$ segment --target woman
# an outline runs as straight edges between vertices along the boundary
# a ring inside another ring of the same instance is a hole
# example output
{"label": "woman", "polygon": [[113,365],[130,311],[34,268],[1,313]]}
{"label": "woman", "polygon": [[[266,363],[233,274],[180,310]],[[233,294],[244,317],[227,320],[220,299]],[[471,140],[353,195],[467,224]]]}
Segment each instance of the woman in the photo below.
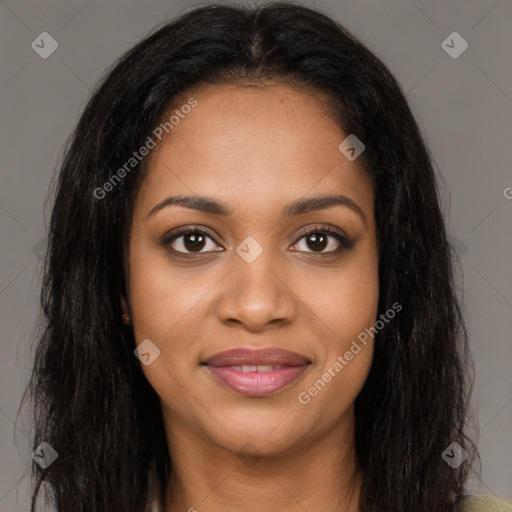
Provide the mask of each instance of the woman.
{"label": "woman", "polygon": [[465,482],[478,453],[467,432],[470,358],[464,322],[454,289],[451,249],[440,209],[435,174],[427,149],[400,86],[384,65],[346,30],[316,10],[276,2],[256,9],[218,5],[198,8],[165,25],[127,52],[102,80],[87,105],[66,150],[56,186],[42,296],[45,320],[29,390],[35,406],[35,450],[45,441],[57,455],[45,464],[34,464],[35,486],[32,511],[42,481],[53,491],[56,511],[200,511],[307,510],[425,512],[500,510],[508,504],[465,497]]}

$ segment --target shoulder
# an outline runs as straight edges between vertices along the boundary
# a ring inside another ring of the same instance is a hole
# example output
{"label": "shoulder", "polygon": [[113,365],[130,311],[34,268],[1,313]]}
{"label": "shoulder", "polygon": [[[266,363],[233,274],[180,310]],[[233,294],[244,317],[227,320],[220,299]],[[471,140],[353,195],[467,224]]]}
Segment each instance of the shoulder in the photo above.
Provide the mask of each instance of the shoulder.
{"label": "shoulder", "polygon": [[476,495],[472,496],[467,496],[461,501],[460,512],[512,512],[512,503],[493,497],[481,495]]}

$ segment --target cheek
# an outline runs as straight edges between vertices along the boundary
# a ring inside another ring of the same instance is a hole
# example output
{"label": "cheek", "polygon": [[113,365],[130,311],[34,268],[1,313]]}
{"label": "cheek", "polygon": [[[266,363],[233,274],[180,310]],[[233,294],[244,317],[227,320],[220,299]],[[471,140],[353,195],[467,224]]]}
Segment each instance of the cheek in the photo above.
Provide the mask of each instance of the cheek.
{"label": "cheek", "polygon": [[356,272],[344,275],[337,284],[336,290],[332,292],[331,311],[330,319],[333,318],[333,330],[342,334],[344,339],[347,335],[352,337],[356,336],[366,328],[373,324],[375,320],[377,312],[379,291],[378,286],[378,277],[375,271],[369,268],[365,272],[357,273]]}
{"label": "cheek", "polygon": [[346,346],[363,331],[374,324],[378,310],[379,288],[378,264],[375,252],[371,251],[360,251],[353,254],[349,260],[333,274],[319,281],[305,283],[307,288],[304,292],[304,297],[308,297],[308,304],[328,328],[329,345],[335,345],[337,350],[344,351]]}
{"label": "cheek", "polygon": [[164,403],[177,407],[187,403],[186,399],[191,398],[184,391],[184,382],[192,382],[201,372],[197,358],[198,347],[204,340],[209,331],[205,326],[205,319],[211,316],[208,294],[222,276],[208,268],[172,266],[164,251],[158,251],[138,247],[132,253],[130,260],[130,291],[132,303],[132,324],[137,345],[146,339],[150,340],[161,350],[158,357],[150,366],[142,365],[142,369],[151,385],[162,399]]}
{"label": "cheek", "polygon": [[350,407],[363,387],[371,367],[373,356],[374,342],[371,331],[376,319],[378,303],[378,286],[376,276],[372,273],[361,278],[349,277],[339,280],[331,290],[332,294],[330,299],[324,303],[324,313],[328,330],[323,330],[324,334],[318,344],[317,354],[319,358],[315,370],[298,391],[297,400],[301,405],[303,414],[316,418],[318,423],[314,429],[320,429],[338,420]]}
{"label": "cheek", "polygon": [[146,337],[158,339],[168,344],[171,334],[178,329],[183,318],[193,310],[201,307],[201,299],[211,286],[212,278],[205,274],[204,279],[199,277],[190,269],[173,268],[164,252],[148,251],[141,249],[133,252],[130,265],[130,288],[132,304],[133,322],[136,338]]}
{"label": "cheek", "polygon": [[207,284],[198,279],[185,278],[186,273],[179,269],[173,269],[166,257],[153,252],[146,252],[142,249],[133,252],[130,261],[130,290],[132,305],[132,324],[137,345],[147,339],[151,340],[160,350],[159,355],[150,366],[141,364],[141,368],[150,384],[160,397],[164,404],[172,405],[173,409],[180,409],[189,397],[183,388],[184,377],[189,378],[194,375],[196,361],[189,356],[195,340],[200,338],[200,322],[189,321],[193,316],[203,313],[201,299],[208,289]]}
{"label": "cheek", "polygon": [[318,367],[301,391],[305,393],[301,402],[311,401],[312,409],[319,410],[330,403],[325,421],[345,410],[356,397],[364,384],[371,366],[373,354],[373,340],[371,328],[374,326],[377,314],[379,294],[378,265],[375,253],[369,251],[354,256],[333,278],[317,281],[315,287],[309,286],[308,305],[320,320],[323,325],[321,339],[317,345]]}

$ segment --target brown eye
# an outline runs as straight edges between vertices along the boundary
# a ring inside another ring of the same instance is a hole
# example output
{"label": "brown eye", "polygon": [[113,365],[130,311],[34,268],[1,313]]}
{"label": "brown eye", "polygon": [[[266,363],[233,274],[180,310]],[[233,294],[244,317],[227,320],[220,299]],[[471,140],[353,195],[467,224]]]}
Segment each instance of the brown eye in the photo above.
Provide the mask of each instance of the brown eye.
{"label": "brown eye", "polygon": [[[172,250],[179,253],[186,254],[197,253],[222,250],[222,248],[218,249],[214,248],[216,244],[214,240],[206,232],[196,229],[185,228],[167,238],[161,244],[165,246],[171,246]],[[213,248],[212,244],[208,244],[209,241],[213,242]]]}
{"label": "brown eye", "polygon": [[[324,228],[312,228],[302,235],[298,242],[295,243],[294,247],[301,251],[322,254],[330,254],[350,249],[354,246],[354,242],[345,236],[332,230]],[[299,249],[299,242],[304,239],[306,248],[307,249]]]}

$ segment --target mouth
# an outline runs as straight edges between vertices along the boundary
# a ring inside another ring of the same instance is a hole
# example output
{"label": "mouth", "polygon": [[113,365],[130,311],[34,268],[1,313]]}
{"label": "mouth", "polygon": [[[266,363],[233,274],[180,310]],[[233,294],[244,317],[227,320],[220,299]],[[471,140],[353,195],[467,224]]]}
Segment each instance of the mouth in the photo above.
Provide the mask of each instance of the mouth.
{"label": "mouth", "polygon": [[276,348],[255,349],[245,348],[240,348],[216,354],[201,363],[216,380],[232,391],[250,397],[263,397],[272,395],[289,386],[298,379],[312,362],[305,356],[298,353]]}

